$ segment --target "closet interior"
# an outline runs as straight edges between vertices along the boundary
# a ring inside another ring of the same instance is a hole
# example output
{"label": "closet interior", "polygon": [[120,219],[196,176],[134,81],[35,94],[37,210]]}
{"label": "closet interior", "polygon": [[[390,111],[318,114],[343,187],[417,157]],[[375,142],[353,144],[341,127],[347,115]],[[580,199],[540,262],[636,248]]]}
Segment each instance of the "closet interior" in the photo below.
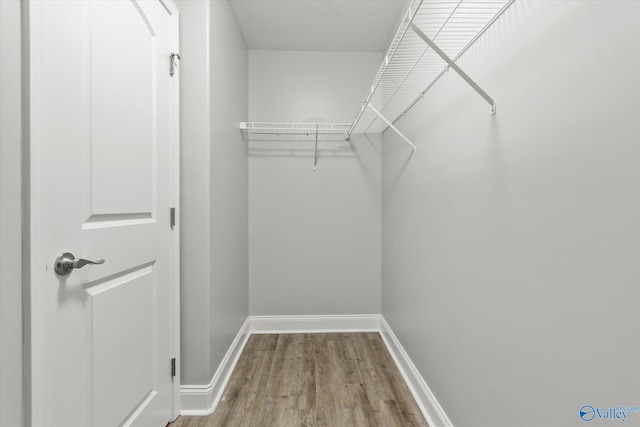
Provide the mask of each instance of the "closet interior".
{"label": "closet interior", "polygon": [[[327,19],[327,41],[342,30],[356,36],[371,29],[366,12],[340,21],[358,5],[368,4],[377,13],[392,1],[246,1],[214,2],[199,12],[187,0],[181,14],[205,27],[208,44],[188,53],[189,41],[181,49],[184,90],[211,110],[183,105],[187,122],[183,152],[187,172],[183,233],[188,246],[205,252],[183,262],[184,385],[194,395],[211,379],[247,318],[250,332],[296,330],[296,326],[329,330],[339,323],[347,328],[381,331],[388,344],[399,343],[403,350],[396,353],[415,395],[439,425],[513,427],[530,415],[530,425],[549,424],[543,413],[530,414],[528,402],[535,402],[562,425],[578,424],[581,402],[625,400],[640,394],[623,367],[638,364],[623,355],[640,352],[640,339],[620,340],[624,350],[590,346],[587,330],[612,333],[639,319],[631,298],[621,299],[616,309],[596,303],[606,290],[637,295],[638,207],[637,128],[640,93],[636,83],[640,60],[634,43],[640,38],[639,2],[512,0],[409,0],[388,13],[394,21],[377,47],[368,50],[347,42],[306,48],[299,42],[315,31],[315,19]],[[617,374],[594,382],[582,374],[606,362]],[[197,83],[187,61],[199,61],[211,71]],[[560,391],[540,396],[551,385]],[[199,91],[204,84],[212,86],[206,95]]]}

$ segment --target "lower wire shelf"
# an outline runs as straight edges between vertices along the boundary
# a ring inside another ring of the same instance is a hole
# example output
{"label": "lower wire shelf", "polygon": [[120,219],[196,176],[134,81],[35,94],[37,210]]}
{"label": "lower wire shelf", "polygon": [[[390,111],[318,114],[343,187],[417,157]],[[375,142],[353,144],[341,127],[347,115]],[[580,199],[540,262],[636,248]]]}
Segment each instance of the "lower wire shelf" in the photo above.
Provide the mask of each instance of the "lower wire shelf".
{"label": "lower wire shelf", "polygon": [[344,141],[349,139],[348,132],[352,125],[348,123],[284,123],[262,122],[239,122],[239,128],[243,131],[247,131],[247,140],[260,141],[289,141],[296,142],[315,141],[313,170],[317,171],[318,155],[318,142],[323,141]]}
{"label": "lower wire shelf", "polygon": [[239,127],[242,130],[247,132],[249,139],[270,140],[277,139],[292,140],[296,139],[307,140],[310,138],[324,140],[334,140],[347,139],[347,134],[351,127],[351,123],[286,123],[264,122],[240,122]]}

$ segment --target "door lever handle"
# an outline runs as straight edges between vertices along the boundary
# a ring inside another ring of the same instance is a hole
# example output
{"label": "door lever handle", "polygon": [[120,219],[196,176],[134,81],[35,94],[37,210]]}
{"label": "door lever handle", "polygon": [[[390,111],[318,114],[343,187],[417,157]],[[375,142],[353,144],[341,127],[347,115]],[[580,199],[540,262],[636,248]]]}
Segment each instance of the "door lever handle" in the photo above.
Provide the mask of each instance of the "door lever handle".
{"label": "door lever handle", "polygon": [[74,255],[67,252],[63,253],[56,258],[55,265],[55,271],[58,275],[62,276],[67,275],[74,269],[78,269],[83,267],[86,265],[95,265],[102,264],[106,261],[104,259],[93,261],[85,259],[76,259]]}

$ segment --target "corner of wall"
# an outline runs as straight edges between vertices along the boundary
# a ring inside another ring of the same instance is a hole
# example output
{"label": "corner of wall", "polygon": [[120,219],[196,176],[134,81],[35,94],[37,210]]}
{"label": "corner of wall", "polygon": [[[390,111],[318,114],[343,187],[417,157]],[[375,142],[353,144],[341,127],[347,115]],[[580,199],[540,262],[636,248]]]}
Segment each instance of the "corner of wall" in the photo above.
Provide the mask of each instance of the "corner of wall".
{"label": "corner of wall", "polygon": [[208,118],[211,128],[209,144],[210,180],[210,215],[209,222],[211,238],[209,263],[211,267],[209,328],[210,344],[210,365],[213,369],[221,363],[227,348],[233,340],[236,332],[248,315],[248,160],[246,146],[238,126],[239,122],[247,120],[248,106],[248,50],[229,1],[210,2],[209,21],[209,70],[210,109]]}

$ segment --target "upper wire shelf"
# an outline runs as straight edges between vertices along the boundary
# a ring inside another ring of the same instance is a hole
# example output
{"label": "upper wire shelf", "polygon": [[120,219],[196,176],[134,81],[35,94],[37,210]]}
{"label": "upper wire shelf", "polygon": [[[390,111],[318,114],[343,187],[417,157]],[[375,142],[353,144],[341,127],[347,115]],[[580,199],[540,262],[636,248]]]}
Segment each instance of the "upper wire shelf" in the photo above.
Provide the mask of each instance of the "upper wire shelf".
{"label": "upper wire shelf", "polygon": [[[456,71],[464,73],[446,59],[454,61],[472,45],[475,41],[502,13],[515,0],[411,0],[407,10],[384,59],[373,81],[369,91],[348,133],[364,133],[372,129],[377,129],[376,123],[381,120],[383,130],[403,115],[424,95],[438,78],[451,66],[455,67]],[[495,112],[495,102],[464,74],[463,78],[492,103],[492,113]],[[374,108],[367,108],[371,104],[379,105],[379,111]],[[438,45],[432,47],[429,42]]]}

